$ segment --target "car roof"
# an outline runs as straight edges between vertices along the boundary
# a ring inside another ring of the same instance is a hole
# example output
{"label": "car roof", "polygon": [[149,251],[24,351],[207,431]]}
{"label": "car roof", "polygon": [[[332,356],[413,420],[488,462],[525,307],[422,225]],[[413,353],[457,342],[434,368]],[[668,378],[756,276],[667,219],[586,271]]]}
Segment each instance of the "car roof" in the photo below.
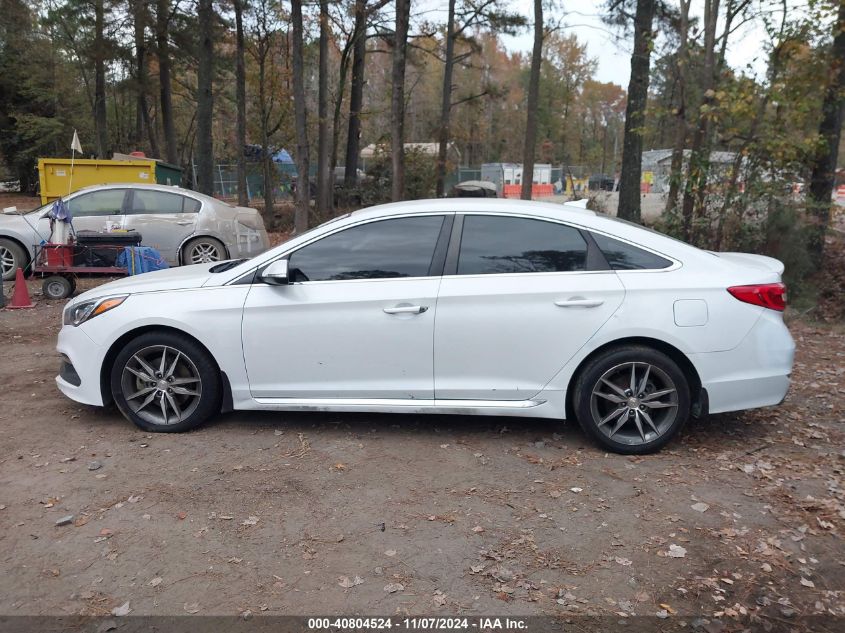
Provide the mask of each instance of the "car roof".
{"label": "car roof", "polygon": [[224,202],[202,193],[175,185],[151,184],[132,182],[124,183],[108,183],[86,186],[71,193],[75,195],[95,190],[114,189],[123,189],[128,188],[177,193],[194,197],[210,203],[221,203]]}
{"label": "car roof", "polygon": [[585,208],[582,201],[564,204],[510,199],[484,198],[448,198],[405,201],[379,205],[352,212],[349,216],[356,218],[386,217],[399,214],[418,213],[441,213],[445,212],[466,213],[476,212],[487,213],[516,213],[541,217],[572,218],[582,218],[586,216],[596,216],[595,212]]}

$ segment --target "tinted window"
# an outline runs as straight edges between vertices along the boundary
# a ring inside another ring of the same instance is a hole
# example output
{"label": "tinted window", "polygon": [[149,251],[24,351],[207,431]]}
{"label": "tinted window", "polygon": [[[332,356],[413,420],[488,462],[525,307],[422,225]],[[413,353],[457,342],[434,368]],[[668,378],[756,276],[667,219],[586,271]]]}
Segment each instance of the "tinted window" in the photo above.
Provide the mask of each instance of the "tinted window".
{"label": "tinted window", "polygon": [[191,198],[177,194],[152,190],[133,190],[131,213],[139,214],[146,213],[161,214],[194,213],[198,211],[200,206],[199,202]]}
{"label": "tinted window", "polygon": [[106,189],[85,194],[75,197],[68,202],[68,207],[71,213],[74,217],[97,216],[105,216],[115,214],[121,214],[123,202],[126,191],[125,189]]}
{"label": "tinted window", "polygon": [[288,262],[294,281],[311,281],[409,277],[427,276],[443,222],[441,215],[378,221],[344,230],[324,238],[293,253]]}
{"label": "tinted window", "polygon": [[531,219],[490,216],[466,216],[464,220],[457,274],[481,274],[557,272],[585,270],[587,248],[586,242],[576,229],[559,224]]}
{"label": "tinted window", "polygon": [[671,266],[672,262],[664,258],[631,245],[594,232],[592,236],[613,270],[662,269]]}

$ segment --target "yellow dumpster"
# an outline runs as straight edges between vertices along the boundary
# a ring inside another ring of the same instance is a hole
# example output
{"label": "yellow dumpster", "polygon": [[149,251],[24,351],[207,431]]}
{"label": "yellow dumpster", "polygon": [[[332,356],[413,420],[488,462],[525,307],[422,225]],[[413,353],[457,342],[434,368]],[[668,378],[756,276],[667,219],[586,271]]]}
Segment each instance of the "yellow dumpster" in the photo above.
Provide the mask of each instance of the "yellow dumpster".
{"label": "yellow dumpster", "polygon": [[137,183],[156,184],[156,161],[152,159],[142,160],[113,160],[77,159],[73,161],[73,167],[71,171],[71,159],[61,158],[42,158],[38,160],[41,200],[43,204],[87,186],[116,183]]}

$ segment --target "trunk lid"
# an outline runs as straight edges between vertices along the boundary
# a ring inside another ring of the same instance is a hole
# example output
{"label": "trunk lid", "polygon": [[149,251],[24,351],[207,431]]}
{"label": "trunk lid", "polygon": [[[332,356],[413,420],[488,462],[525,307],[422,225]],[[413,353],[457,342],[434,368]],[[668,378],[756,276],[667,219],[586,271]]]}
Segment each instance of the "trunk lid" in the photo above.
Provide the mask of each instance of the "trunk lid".
{"label": "trunk lid", "polygon": [[782,275],[784,271],[784,264],[780,261],[774,258],[757,254],[730,252],[711,252],[713,254],[726,261],[746,269],[750,269],[759,270]]}

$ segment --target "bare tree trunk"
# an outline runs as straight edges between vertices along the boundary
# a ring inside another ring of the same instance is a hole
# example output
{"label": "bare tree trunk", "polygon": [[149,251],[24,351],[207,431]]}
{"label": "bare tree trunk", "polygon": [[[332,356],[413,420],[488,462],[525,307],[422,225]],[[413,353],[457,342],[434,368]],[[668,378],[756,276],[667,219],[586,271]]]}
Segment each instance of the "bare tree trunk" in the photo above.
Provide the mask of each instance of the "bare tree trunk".
{"label": "bare tree trunk", "polygon": [[246,161],[244,153],[244,148],[246,144],[246,104],[245,51],[243,18],[244,0],[233,0],[236,26],[236,107],[237,111],[236,136],[237,162],[237,176],[238,204],[245,207],[249,202],[246,175]]}
{"label": "bare tree trunk", "polygon": [[[270,147],[270,109],[268,102],[266,83],[266,66],[267,58],[270,53],[270,38],[265,21],[258,37],[257,56],[259,68],[259,100],[262,158],[264,206],[264,215],[265,221],[270,227],[275,226],[274,188],[275,176]],[[266,13],[260,18],[266,21]]]}
{"label": "bare tree trunk", "polygon": [[199,0],[198,12],[199,22],[199,41],[197,83],[197,147],[196,154],[198,191],[212,196],[214,192],[213,172],[214,168],[213,143],[213,64],[214,60],[213,43],[213,28],[214,12],[212,0]]}
{"label": "bare tree trunk", "polygon": [[704,77],[703,96],[698,115],[698,122],[693,136],[684,190],[682,213],[683,217],[683,240],[695,241],[695,228],[696,202],[703,199],[709,167],[709,149],[705,140],[709,136],[710,118],[707,114],[715,100],[715,46],[720,0],[705,0],[704,17]]}
{"label": "bare tree trunk", "polygon": [[634,48],[631,60],[631,71],[628,92],[620,179],[619,200],[617,215],[621,218],[636,222],[641,221],[641,194],[640,190],[642,149],[642,137],[648,93],[650,58],[652,35],[652,24],[655,11],[655,0],[638,0],[634,24]]}
{"label": "bare tree trunk", "polygon": [[104,0],[96,0],[94,5],[95,11],[95,33],[93,51],[95,70],[95,86],[94,115],[96,134],[97,154],[99,158],[103,159],[107,158],[110,151],[107,123],[105,67],[106,50],[104,33],[105,19]]}
{"label": "bare tree trunk", "polygon": [[405,185],[404,142],[405,102],[404,91],[408,34],[411,0],[396,0],[396,18],[392,65],[391,127],[391,149],[392,177],[391,196],[393,201],[399,201],[404,199]]}
{"label": "bare tree trunk", "polygon": [[527,103],[527,110],[521,193],[521,199],[531,201],[534,169],[537,128],[537,114],[539,98],[539,88],[544,32],[542,0],[534,0],[534,37]]}
{"label": "bare tree trunk", "polygon": [[328,121],[328,61],[329,25],[328,0],[320,0],[319,72],[318,83],[318,142],[317,175],[316,208],[319,213],[325,213],[333,207],[332,175],[330,168],[330,131]]}
{"label": "bare tree trunk", "polygon": [[168,163],[178,164],[179,160],[177,149],[172,100],[172,91],[170,73],[169,29],[170,9],[170,0],[157,0],[156,19],[156,36],[159,67],[160,99],[162,123],[164,136],[165,158]]}
{"label": "bare tree trunk", "polygon": [[687,97],[686,84],[689,63],[688,48],[689,13],[691,0],[680,0],[680,13],[679,42],[675,72],[678,89],[678,106],[675,116],[676,127],[671,160],[669,186],[669,190],[665,208],[667,214],[673,212],[677,204],[680,187],[683,180],[683,157],[687,135],[686,102]]}
{"label": "bare tree trunk", "polygon": [[146,28],[148,17],[146,0],[136,0],[133,8],[134,30],[134,37],[136,56],[136,80],[138,120],[136,127],[137,142],[139,142],[146,131],[151,152],[154,157],[160,157],[157,134],[155,129],[151,122],[147,99],[148,90],[147,53]]}
{"label": "bare tree trunk", "polygon": [[361,121],[360,117],[363,104],[364,72],[365,68],[367,17],[366,5],[368,0],[356,0],[355,7],[355,22],[353,32],[353,56],[351,85],[345,166],[344,183],[347,188],[357,185],[357,172],[360,147]]}
{"label": "bare tree trunk", "polygon": [[445,192],[445,183],[447,163],[448,147],[450,136],[450,128],[451,102],[454,62],[454,52],[456,36],[455,29],[455,0],[448,0],[448,14],[446,32],[446,45],[440,121],[438,137],[439,144],[436,171],[436,197],[442,197]]}
{"label": "bare tree trunk", "polygon": [[814,224],[811,228],[808,244],[813,262],[819,268],[824,260],[824,242],[831,215],[831,201],[835,179],[835,173],[845,105],[845,2],[840,2],[829,70],[829,81],[822,108],[822,118],[819,124],[819,136],[823,144],[814,160],[809,191],[810,210]]}
{"label": "bare tree trunk", "polygon": [[332,128],[331,157],[330,164],[333,174],[338,161],[339,145],[341,120],[341,116],[352,51],[354,43],[350,36],[341,52],[339,63],[339,69],[336,92],[336,96],[333,107]]}
{"label": "bare tree trunk", "polygon": [[302,7],[302,0],[291,0],[292,48],[293,93],[294,99],[296,140],[297,146],[296,155],[297,179],[294,227],[296,233],[303,232],[308,229],[310,200],[309,187],[309,147],[307,131],[307,106],[305,98],[303,57],[304,53]]}

